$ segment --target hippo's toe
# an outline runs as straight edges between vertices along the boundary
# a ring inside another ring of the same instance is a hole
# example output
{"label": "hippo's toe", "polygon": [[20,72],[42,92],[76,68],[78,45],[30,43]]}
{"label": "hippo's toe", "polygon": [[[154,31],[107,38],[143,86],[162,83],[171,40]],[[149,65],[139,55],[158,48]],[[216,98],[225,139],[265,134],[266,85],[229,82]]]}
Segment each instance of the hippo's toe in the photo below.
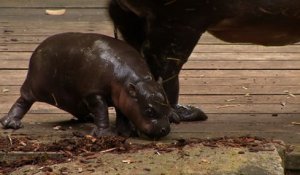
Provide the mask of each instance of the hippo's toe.
{"label": "hippo's toe", "polygon": [[174,109],[177,115],[179,116],[181,122],[182,121],[203,121],[207,119],[208,118],[206,114],[200,109],[193,106],[187,105],[188,106],[176,105]]}
{"label": "hippo's toe", "polygon": [[91,135],[95,137],[96,137],[100,138],[98,137],[109,136],[114,136],[117,134],[111,130],[111,128],[102,129],[102,128],[100,129],[96,127],[92,130],[92,131]]}
{"label": "hippo's toe", "polygon": [[21,120],[17,120],[12,117],[10,117],[7,115],[5,116],[4,117],[0,119],[0,123],[1,123],[4,129],[18,129],[22,127],[23,127],[21,122],[19,121]]}

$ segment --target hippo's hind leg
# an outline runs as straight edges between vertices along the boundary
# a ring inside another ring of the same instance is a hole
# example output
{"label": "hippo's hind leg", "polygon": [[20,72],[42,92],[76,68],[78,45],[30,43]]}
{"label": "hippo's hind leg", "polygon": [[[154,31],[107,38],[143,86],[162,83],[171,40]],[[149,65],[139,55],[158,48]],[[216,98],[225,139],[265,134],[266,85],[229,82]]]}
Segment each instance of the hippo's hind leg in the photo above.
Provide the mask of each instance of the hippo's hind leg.
{"label": "hippo's hind leg", "polygon": [[33,103],[33,101],[27,100],[24,96],[20,96],[11,108],[7,115],[0,119],[0,123],[2,124],[5,129],[10,129],[8,128],[14,129],[18,129],[22,127],[21,120],[28,111],[32,105]]}
{"label": "hippo's hind leg", "polygon": [[94,122],[96,126],[93,130],[91,134],[97,137],[112,135],[116,135],[111,131],[111,127],[110,129],[109,124],[108,107],[106,101],[99,95],[93,95],[86,98],[86,101],[85,101],[88,107],[88,108],[94,119]]}
{"label": "hippo's hind leg", "polygon": [[135,126],[130,121],[121,111],[116,109],[116,128],[117,134],[122,136],[129,137],[137,137],[138,135],[138,133]]}

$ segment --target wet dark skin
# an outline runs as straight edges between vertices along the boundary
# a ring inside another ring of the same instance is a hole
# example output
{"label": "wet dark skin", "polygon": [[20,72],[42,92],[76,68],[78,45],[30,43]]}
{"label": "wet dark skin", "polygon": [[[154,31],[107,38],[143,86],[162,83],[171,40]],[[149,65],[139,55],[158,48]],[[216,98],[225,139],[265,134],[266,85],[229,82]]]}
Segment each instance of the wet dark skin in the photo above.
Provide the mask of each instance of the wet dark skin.
{"label": "wet dark skin", "polygon": [[117,112],[116,125],[117,134],[128,136],[135,135],[139,132],[144,134],[151,138],[159,138],[167,135],[170,131],[170,121],[174,122],[178,121],[178,117],[173,113],[161,84],[155,81],[145,62],[138,52],[123,42],[100,34],[66,33],[51,36],[41,43],[34,52],[31,58],[27,77],[21,88],[21,95],[12,107],[7,115],[3,117],[0,121],[5,128],[19,129],[22,125],[21,120],[34,102],[38,101],[47,103],[53,105],[70,113],[81,120],[92,116],[96,126],[92,133],[96,136],[113,135],[109,125],[108,106],[114,106]]}
{"label": "wet dark skin", "polygon": [[204,32],[208,31],[216,37],[228,42],[251,43],[269,46],[278,46],[296,43],[300,41],[300,0],[112,0],[110,4],[110,15],[116,27],[121,33],[124,39],[131,45],[140,51],[146,60],[155,78],[163,77],[163,86],[168,97],[170,103],[177,113],[182,121],[204,120],[208,117],[199,109],[191,106],[186,107],[178,105],[179,84],[178,75],[183,65],[187,60],[193,49]]}

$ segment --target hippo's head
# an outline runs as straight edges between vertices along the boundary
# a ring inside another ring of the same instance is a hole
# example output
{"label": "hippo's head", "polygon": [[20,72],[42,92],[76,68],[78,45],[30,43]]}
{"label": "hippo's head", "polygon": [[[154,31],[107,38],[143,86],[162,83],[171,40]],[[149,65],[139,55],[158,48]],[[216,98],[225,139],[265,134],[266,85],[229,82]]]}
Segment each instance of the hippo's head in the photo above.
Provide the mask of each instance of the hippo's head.
{"label": "hippo's head", "polygon": [[152,77],[149,77],[134,83],[128,83],[126,92],[127,96],[126,101],[123,101],[124,107],[122,111],[135,126],[140,132],[151,138],[159,138],[167,135],[170,131],[170,124],[169,119],[170,115],[174,115],[169,104],[163,89],[161,85],[155,81],[154,81]]}

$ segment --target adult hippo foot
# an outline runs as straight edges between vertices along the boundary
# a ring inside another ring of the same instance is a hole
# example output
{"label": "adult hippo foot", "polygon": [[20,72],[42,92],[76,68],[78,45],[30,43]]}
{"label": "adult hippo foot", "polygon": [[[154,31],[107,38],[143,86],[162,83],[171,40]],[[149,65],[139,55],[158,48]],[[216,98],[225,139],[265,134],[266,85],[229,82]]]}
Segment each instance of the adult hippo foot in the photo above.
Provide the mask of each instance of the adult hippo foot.
{"label": "adult hippo foot", "polygon": [[24,126],[22,124],[20,121],[21,120],[17,120],[12,117],[10,117],[7,115],[5,116],[4,117],[0,119],[0,123],[1,123],[4,129],[18,129]]}
{"label": "adult hippo foot", "polygon": [[95,137],[96,137],[100,138],[98,137],[109,136],[116,136],[116,133],[111,130],[111,128],[101,129],[100,129],[96,127],[92,130],[91,135]]}
{"label": "adult hippo foot", "polygon": [[202,121],[207,120],[208,117],[207,116],[202,110],[196,107],[189,105],[185,106],[179,105],[177,104],[174,108],[174,110],[179,117],[180,121]]}

